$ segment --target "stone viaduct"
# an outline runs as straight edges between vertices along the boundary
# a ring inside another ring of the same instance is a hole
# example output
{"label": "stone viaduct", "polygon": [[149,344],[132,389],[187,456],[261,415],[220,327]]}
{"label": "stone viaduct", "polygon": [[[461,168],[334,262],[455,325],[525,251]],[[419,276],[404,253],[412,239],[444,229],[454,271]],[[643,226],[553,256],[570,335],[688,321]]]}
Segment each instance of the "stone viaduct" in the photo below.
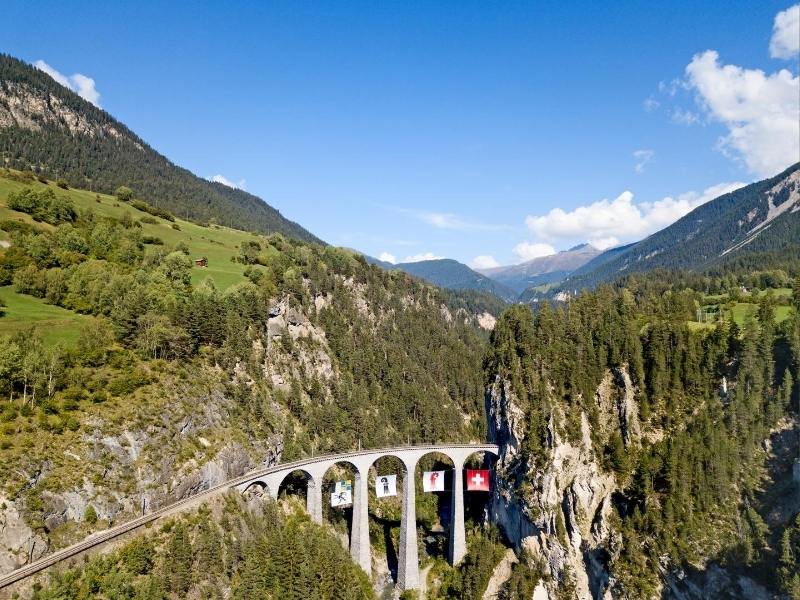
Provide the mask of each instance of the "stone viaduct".
{"label": "stone viaduct", "polygon": [[396,457],[403,465],[401,498],[402,512],[397,584],[400,589],[417,589],[420,584],[415,501],[416,491],[416,468],[420,460],[428,454],[442,454],[452,460],[454,471],[451,508],[451,527],[449,549],[449,560],[456,565],[466,553],[462,472],[466,461],[472,455],[478,453],[498,454],[498,446],[493,444],[439,444],[367,450],[308,458],[255,470],[183,499],[165,507],[104,531],[98,532],[78,543],[53,553],[0,577],[0,591],[61,562],[90,551],[159,519],[196,507],[214,495],[233,488],[243,492],[256,486],[262,486],[271,497],[277,498],[282,483],[292,472],[301,471],[307,476],[307,509],[314,521],[321,522],[323,505],[322,486],[325,473],[336,464],[350,464],[354,472],[350,551],[353,558],[367,573],[371,574],[371,553],[369,537],[368,502],[369,470],[376,461],[384,457]]}
{"label": "stone viaduct", "polygon": [[449,557],[451,564],[457,564],[464,557],[466,550],[462,472],[466,461],[472,454],[482,452],[498,455],[497,445],[485,444],[481,445],[441,445],[406,447],[372,450],[308,459],[254,473],[235,487],[243,492],[256,485],[263,486],[273,498],[277,499],[280,486],[286,477],[296,471],[305,472],[307,479],[306,503],[308,511],[314,521],[321,523],[323,503],[322,486],[324,475],[336,464],[350,464],[354,469],[353,502],[350,547],[351,556],[367,573],[371,573],[371,555],[369,535],[368,503],[369,469],[379,458],[394,457],[400,460],[404,467],[403,488],[401,493],[402,511],[400,545],[398,559],[397,585],[402,589],[415,589],[419,587],[419,567],[415,503],[416,483],[415,470],[420,459],[428,454],[437,453],[447,456],[452,462],[454,470],[451,509],[451,527],[449,543]]}

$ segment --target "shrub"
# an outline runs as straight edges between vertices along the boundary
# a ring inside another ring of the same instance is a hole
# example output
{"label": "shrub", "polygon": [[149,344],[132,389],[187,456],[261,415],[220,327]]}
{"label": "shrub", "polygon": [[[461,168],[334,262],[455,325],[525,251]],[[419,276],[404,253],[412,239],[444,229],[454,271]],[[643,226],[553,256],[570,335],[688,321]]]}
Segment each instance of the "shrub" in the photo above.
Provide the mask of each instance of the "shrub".
{"label": "shrub", "polygon": [[172,223],[171,227],[172,227],[173,230],[179,231],[181,230],[180,226],[176,223]]}
{"label": "shrub", "polygon": [[174,222],[175,218],[171,212],[165,209],[152,206],[145,202],[140,200],[133,200],[130,204],[136,209],[154,216],[162,218],[166,220]]}
{"label": "shrub", "polygon": [[118,200],[122,202],[130,202],[133,198],[133,190],[126,186],[120,186],[115,190],[115,195]]}
{"label": "shrub", "polygon": [[74,398],[63,398],[61,406],[63,411],[74,411],[79,409],[80,405],[78,399]]}
{"label": "shrub", "polygon": [[156,245],[160,245],[159,246],[164,244],[163,240],[159,237],[155,236],[142,236],[142,244]]}
{"label": "shrub", "polygon": [[148,215],[143,217],[140,220],[141,223],[150,224],[157,224],[157,220],[153,217]]}
{"label": "shrub", "polygon": [[15,171],[3,168],[0,171],[0,177],[15,181],[22,183],[32,183],[35,178],[33,172],[29,171]]}
{"label": "shrub", "polygon": [[58,405],[48,400],[41,404],[41,410],[43,414],[58,415],[60,411]]}
{"label": "shrub", "polygon": [[22,191],[9,194],[8,201],[8,207],[14,210],[28,214],[36,221],[43,221],[53,225],[61,223],[74,221],[77,216],[73,203],[67,198],[56,196],[52,189],[47,189],[38,191],[31,188],[28,188]]}
{"label": "shrub", "polygon": [[86,507],[84,514],[84,521],[90,524],[94,524],[98,521],[98,516],[95,508],[91,504]]}
{"label": "shrub", "polygon": [[132,393],[140,387],[149,383],[148,377],[143,373],[139,371],[135,371],[121,375],[108,384],[108,392],[116,396],[120,396]]}
{"label": "shrub", "polygon": [[56,181],[56,185],[61,188],[66,190],[69,189],[69,186],[65,179],[59,179]]}

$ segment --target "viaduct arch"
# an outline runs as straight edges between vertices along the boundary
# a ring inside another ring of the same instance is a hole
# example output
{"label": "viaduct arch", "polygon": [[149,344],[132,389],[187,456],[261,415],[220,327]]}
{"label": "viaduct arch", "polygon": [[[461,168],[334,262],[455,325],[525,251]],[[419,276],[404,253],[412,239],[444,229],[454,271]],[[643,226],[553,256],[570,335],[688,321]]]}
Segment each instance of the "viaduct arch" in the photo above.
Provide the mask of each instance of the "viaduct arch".
{"label": "viaduct arch", "polygon": [[415,503],[416,491],[415,471],[418,463],[426,454],[437,453],[445,455],[452,461],[455,473],[451,506],[452,513],[449,558],[452,564],[459,563],[466,553],[462,470],[470,455],[481,452],[497,456],[499,451],[497,444],[437,444],[368,450],[306,458],[288,463],[257,469],[155,511],[91,536],[76,544],[53,553],[0,577],[0,590],[40,572],[51,566],[97,547],[159,519],[197,506],[214,495],[233,488],[243,492],[257,484],[262,485],[270,496],[276,499],[283,480],[294,471],[303,471],[307,477],[307,510],[315,522],[322,523],[322,483],[326,472],[336,463],[349,463],[354,467],[353,504],[350,549],[353,560],[369,574],[371,570],[371,556],[368,513],[369,469],[380,458],[393,457],[401,461],[404,467],[401,527],[397,584],[400,589],[417,589],[420,585]]}

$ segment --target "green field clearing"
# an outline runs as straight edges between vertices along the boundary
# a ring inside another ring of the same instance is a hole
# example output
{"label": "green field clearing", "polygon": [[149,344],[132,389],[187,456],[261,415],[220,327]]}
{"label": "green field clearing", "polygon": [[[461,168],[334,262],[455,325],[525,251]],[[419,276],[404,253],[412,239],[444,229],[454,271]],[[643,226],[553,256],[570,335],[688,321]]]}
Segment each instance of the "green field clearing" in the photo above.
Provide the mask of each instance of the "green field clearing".
{"label": "green field clearing", "polygon": [[[751,303],[743,302],[739,302],[734,305],[732,311],[722,306],[722,311],[724,318],[730,318],[732,313],[734,321],[739,327],[743,327],[749,320],[757,318],[758,305]],[[787,319],[792,314],[793,308],[790,306],[774,306],[774,312],[776,323],[780,323]],[[707,322],[703,323],[695,321],[689,321],[689,327],[693,330],[697,330],[713,328],[714,322]]]}
{"label": "green field clearing", "polygon": [[[739,298],[743,300],[754,295],[757,297],[765,297],[769,291],[776,298],[787,298],[792,296],[792,288],[772,288],[770,289],[758,290],[754,290],[747,294],[742,294]],[[703,305],[726,303],[730,298],[729,294],[723,293],[724,294],[710,295],[704,295],[702,301]]]}
{"label": "green field clearing", "polygon": [[[208,268],[193,268],[191,281],[195,284],[210,276],[218,288],[225,289],[244,280],[243,274],[245,265],[230,260],[239,253],[238,247],[242,242],[260,237],[250,233],[215,225],[205,227],[179,219],[175,221],[180,230],[173,229],[172,223],[156,217],[157,224],[142,223],[142,232],[146,235],[160,238],[168,246],[173,246],[182,240],[188,245],[192,259],[204,256],[208,259]],[[59,195],[65,195],[73,201],[78,211],[91,210],[96,216],[120,219],[127,211],[136,222],[147,214],[124,203],[118,202],[115,197],[83,190],[63,190],[57,187],[51,182],[48,186]],[[10,193],[23,190],[29,187],[40,189],[47,186],[37,181],[27,184],[0,177],[0,220],[13,219],[32,224],[33,220],[29,216],[7,208],[7,200]],[[50,227],[44,223],[38,226]]]}
{"label": "green field clearing", "polygon": [[770,290],[757,290],[758,296],[761,297],[768,295],[766,294],[771,291],[774,297],[779,298],[786,298],[791,297],[792,293],[792,288],[774,288]]}
{"label": "green field clearing", "polygon": [[0,297],[5,303],[4,316],[0,317],[0,335],[12,334],[31,326],[40,332],[46,344],[52,344],[59,342],[71,347],[76,345],[82,327],[92,322],[93,317],[78,314],[66,309],[48,304],[44,300],[16,293],[10,286],[0,287]]}

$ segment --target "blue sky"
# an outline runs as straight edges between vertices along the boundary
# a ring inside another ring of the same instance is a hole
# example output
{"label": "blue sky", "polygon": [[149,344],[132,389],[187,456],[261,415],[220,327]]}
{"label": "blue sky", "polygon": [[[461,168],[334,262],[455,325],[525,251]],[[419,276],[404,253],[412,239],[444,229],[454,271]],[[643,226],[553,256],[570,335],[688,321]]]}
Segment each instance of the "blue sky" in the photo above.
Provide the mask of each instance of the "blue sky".
{"label": "blue sky", "polygon": [[31,62],[41,60],[175,162],[204,177],[220,175],[254,193],[329,242],[399,259],[426,255],[451,257],[474,265],[508,264],[588,240],[603,246],[640,238],[723,190],[772,174],[800,159],[798,120],[797,5],[775,1],[566,3],[552,2],[402,2],[138,3],[20,2],[5,2],[0,29],[0,50]]}

